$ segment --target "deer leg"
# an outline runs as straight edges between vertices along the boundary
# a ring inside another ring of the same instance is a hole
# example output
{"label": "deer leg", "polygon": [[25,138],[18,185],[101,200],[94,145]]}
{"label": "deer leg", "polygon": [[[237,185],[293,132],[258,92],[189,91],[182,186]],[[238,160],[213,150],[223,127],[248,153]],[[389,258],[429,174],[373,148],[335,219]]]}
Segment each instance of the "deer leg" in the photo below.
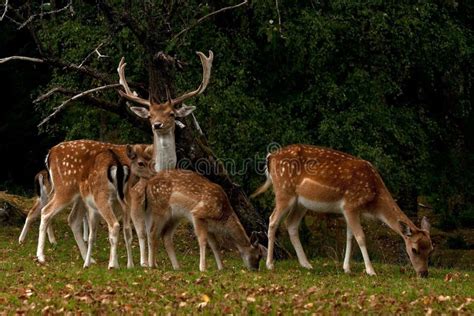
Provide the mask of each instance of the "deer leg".
{"label": "deer leg", "polygon": [[49,225],[47,229],[47,233],[49,242],[54,245],[57,244],[57,243],[53,229],[52,225]]}
{"label": "deer leg", "polygon": [[22,231],[19,237],[19,242],[21,245],[24,241],[32,223],[41,215],[41,210],[42,206],[40,198],[38,198],[35,203],[34,205],[30,210],[25,221]]}
{"label": "deer leg", "polygon": [[88,242],[89,228],[88,223],[87,212],[84,212],[84,215],[82,219],[83,233],[83,237],[82,237],[84,242]]}
{"label": "deer leg", "polygon": [[68,217],[68,222],[71,229],[82,258],[85,262],[87,254],[87,248],[84,242],[81,229],[82,222],[85,217],[85,211],[83,206],[82,201],[77,200],[74,204],[70,213]]}
{"label": "deer leg", "polygon": [[134,266],[133,260],[131,242],[132,244],[133,237],[130,218],[131,218],[130,210],[125,203],[120,202],[120,205],[123,211],[123,231],[125,244],[127,252],[127,268],[133,268]]}
{"label": "deer leg", "polygon": [[347,225],[346,230],[346,244],[345,255],[344,259],[343,268],[345,273],[351,273],[350,265],[350,261],[352,250],[352,242],[353,234],[349,226],[350,225]]}
{"label": "deer leg", "polygon": [[60,211],[71,203],[71,200],[67,200],[59,198],[59,196],[55,194],[53,197],[41,211],[41,221],[39,229],[38,243],[37,248],[37,258],[40,263],[45,263],[44,250],[46,236],[46,233],[49,226],[52,218]]}
{"label": "deer leg", "polygon": [[[86,258],[85,258],[83,267],[86,268],[90,266],[92,262],[92,250],[96,239],[97,231],[98,217],[98,213],[95,208],[90,205],[88,205],[88,223],[89,229],[88,244]],[[79,224],[80,226],[80,222],[78,222]],[[79,234],[79,238],[81,238],[80,236]]]}
{"label": "deer leg", "polygon": [[365,235],[362,228],[360,221],[360,217],[359,213],[352,210],[344,210],[344,215],[346,219],[348,226],[352,232],[358,244],[362,254],[364,261],[367,275],[376,275],[376,274],[370,260],[367,250],[365,240]]}
{"label": "deer leg", "polygon": [[202,220],[196,219],[195,218],[194,223],[195,233],[197,237],[199,245],[200,253],[200,259],[199,268],[202,273],[206,270],[206,250],[208,234],[206,225]]}
{"label": "deer leg", "polygon": [[147,233],[145,219],[145,211],[141,205],[135,201],[132,200],[131,204],[130,213],[133,224],[138,237],[140,252],[140,266],[145,267],[149,266],[146,251],[146,243]]}
{"label": "deer leg", "polygon": [[274,247],[277,229],[281,220],[291,209],[294,205],[294,201],[290,201],[284,202],[277,199],[275,208],[273,212],[270,217],[269,223],[268,236],[268,252],[266,264],[267,269],[274,269],[273,257]]}
{"label": "deer leg", "polygon": [[120,229],[120,225],[113,211],[112,207],[108,198],[104,197],[98,201],[101,201],[99,211],[102,216],[106,222],[108,226],[109,237],[110,249],[109,261],[108,268],[111,269],[115,268],[119,268],[117,253],[117,248],[118,240]]}
{"label": "deer leg", "polygon": [[147,225],[147,229],[148,237],[147,235],[148,243],[148,263],[151,268],[157,267],[156,256],[155,252],[157,251],[158,245],[158,238],[160,234],[161,236],[161,231],[166,222],[165,216],[153,216]]}
{"label": "deer leg", "polygon": [[300,265],[305,268],[310,269],[314,268],[309,262],[302,246],[299,236],[299,227],[302,219],[307,211],[304,207],[294,207],[287,217],[286,221],[287,229],[289,234],[290,240],[296,252]]}
{"label": "deer leg", "polygon": [[222,261],[220,257],[218,245],[214,234],[210,233],[208,233],[208,242],[210,247],[213,252],[217,266],[218,270],[222,270],[223,269],[223,265]]}
{"label": "deer leg", "polygon": [[179,221],[172,221],[164,230],[162,234],[162,236],[165,248],[174,270],[176,270],[180,269],[180,266],[177,260],[173,242],[173,237],[175,230],[179,223]]}

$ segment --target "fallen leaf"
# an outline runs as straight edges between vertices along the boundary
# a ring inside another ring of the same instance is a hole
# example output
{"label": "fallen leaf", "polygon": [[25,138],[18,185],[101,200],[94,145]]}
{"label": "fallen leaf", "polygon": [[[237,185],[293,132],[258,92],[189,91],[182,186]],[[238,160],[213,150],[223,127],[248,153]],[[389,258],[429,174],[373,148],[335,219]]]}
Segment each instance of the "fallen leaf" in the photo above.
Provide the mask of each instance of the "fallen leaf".
{"label": "fallen leaf", "polygon": [[203,301],[204,302],[208,303],[210,300],[209,296],[205,294],[204,293],[201,297],[201,298]]}
{"label": "fallen leaf", "polygon": [[449,296],[445,296],[441,295],[437,297],[438,301],[442,302],[447,301],[448,301],[452,298]]}

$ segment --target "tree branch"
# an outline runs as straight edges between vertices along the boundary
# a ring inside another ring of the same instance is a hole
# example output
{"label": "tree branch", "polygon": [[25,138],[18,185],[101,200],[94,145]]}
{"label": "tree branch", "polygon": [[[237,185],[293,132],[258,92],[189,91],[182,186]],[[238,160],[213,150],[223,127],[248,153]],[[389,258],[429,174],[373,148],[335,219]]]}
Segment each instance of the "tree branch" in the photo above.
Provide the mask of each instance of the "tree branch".
{"label": "tree branch", "polygon": [[70,0],[68,4],[64,7],[56,10],[46,12],[42,12],[37,14],[34,14],[28,17],[18,28],[18,30],[20,30],[28,24],[35,18],[38,17],[42,18],[43,16],[50,15],[54,14],[59,13],[66,10],[71,7],[72,7],[72,0]]}
{"label": "tree branch", "polygon": [[52,66],[62,68],[65,70],[72,70],[89,76],[99,80],[106,83],[111,84],[115,82],[110,75],[102,73],[92,68],[84,66],[80,66],[72,63],[66,63],[60,60],[49,58],[39,58],[24,56],[11,56],[4,58],[0,59],[0,64],[14,60],[30,61],[31,62],[48,64]]}
{"label": "tree branch", "polygon": [[[84,97],[84,96],[97,91],[119,87],[122,85],[118,83],[116,84],[112,84],[94,88],[82,92],[65,101],[55,108],[55,111],[38,124],[37,126],[40,127],[50,120],[50,119],[54,117],[61,111],[71,102],[80,98]],[[48,96],[55,92],[60,90],[57,89],[56,91],[49,91],[47,94]],[[40,97],[42,100],[46,97],[42,96]]]}
{"label": "tree branch", "polygon": [[78,66],[80,68],[81,66],[82,68],[84,64],[93,54],[97,54],[98,56],[98,58],[103,58],[108,57],[110,56],[103,55],[98,51],[101,47],[109,41],[109,38],[100,43],[95,49],[90,52]]}
{"label": "tree branch", "polygon": [[0,17],[0,23],[3,20],[6,15],[6,14],[8,10],[8,4],[9,0],[5,0],[4,6],[4,10],[3,13]]}
{"label": "tree branch", "polygon": [[9,56],[11,57],[1,58],[0,60],[0,64],[11,61],[12,60],[20,60],[33,62],[38,63],[44,63],[45,61],[45,60],[37,58],[24,56]]}
{"label": "tree branch", "polygon": [[228,10],[234,9],[244,5],[248,3],[248,0],[244,0],[244,1],[236,5],[225,7],[218,10],[212,12],[200,18],[195,22],[189,26],[185,28],[175,35],[174,35],[172,39],[173,41],[177,39],[177,38],[204,21],[205,20],[210,17]]}
{"label": "tree branch", "polygon": [[48,98],[53,94],[58,92],[63,94],[70,95],[75,95],[79,93],[81,93],[72,90],[66,89],[62,87],[56,87],[52,89],[41,95],[34,100],[33,103],[38,103],[43,101]]}
{"label": "tree branch", "polygon": [[275,4],[278,18],[278,27],[280,34],[281,32],[281,17],[280,13],[278,0],[275,0]]}

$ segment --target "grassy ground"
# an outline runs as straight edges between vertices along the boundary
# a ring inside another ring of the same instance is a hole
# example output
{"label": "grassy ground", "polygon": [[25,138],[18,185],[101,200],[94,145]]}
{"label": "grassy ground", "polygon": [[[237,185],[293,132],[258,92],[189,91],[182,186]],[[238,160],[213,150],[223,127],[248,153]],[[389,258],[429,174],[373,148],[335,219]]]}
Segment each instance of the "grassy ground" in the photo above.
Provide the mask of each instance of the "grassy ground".
{"label": "grassy ground", "polygon": [[[301,269],[295,260],[277,261],[275,271],[248,272],[244,268],[242,262],[234,253],[227,251],[224,255],[225,271],[217,271],[211,254],[207,255],[209,272],[203,273],[198,272],[198,256],[196,242],[189,237],[189,230],[183,228],[175,239],[180,239],[177,249],[183,269],[179,271],[171,271],[171,265],[160,248],[159,268],[154,270],[138,268],[129,270],[124,268],[112,271],[106,269],[108,257],[108,243],[104,233],[100,234],[95,252],[96,265],[84,270],[70,231],[65,226],[65,219],[60,219],[55,226],[59,244],[53,248],[48,244],[46,253],[48,262],[40,266],[34,259],[38,226],[34,227],[23,246],[16,243],[21,228],[12,227],[0,228],[0,312],[12,313],[25,311],[42,312],[56,312],[81,311],[85,312],[186,313],[201,311],[214,314],[245,313],[295,313],[299,312],[342,313],[377,313],[418,314],[425,313],[474,314],[474,285],[473,271],[431,269],[429,279],[417,279],[409,265],[401,266],[375,264],[378,277],[369,277],[364,274],[362,262],[353,262],[353,276],[342,273],[342,264],[323,258],[311,260],[315,269],[311,271]],[[121,242],[120,262],[122,266],[127,263]],[[138,257],[138,250],[135,245],[135,261]]]}

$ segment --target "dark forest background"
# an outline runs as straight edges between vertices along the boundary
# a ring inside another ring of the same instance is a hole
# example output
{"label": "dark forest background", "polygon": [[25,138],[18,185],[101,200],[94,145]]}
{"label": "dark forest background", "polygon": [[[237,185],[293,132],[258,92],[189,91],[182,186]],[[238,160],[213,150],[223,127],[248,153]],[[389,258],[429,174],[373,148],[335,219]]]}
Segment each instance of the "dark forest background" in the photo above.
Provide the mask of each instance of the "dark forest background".
{"label": "dark forest background", "polygon": [[[440,219],[438,225],[443,228],[474,227],[474,143],[473,89],[474,77],[474,3],[470,1],[265,1],[261,0],[211,17],[174,40],[155,44],[159,49],[180,60],[184,68],[177,73],[177,86],[180,91],[190,90],[199,82],[201,74],[199,61],[194,52],[213,50],[215,56],[210,85],[203,95],[188,103],[197,106],[195,114],[214,152],[221,158],[234,160],[239,168],[247,158],[264,158],[269,144],[307,143],[335,148],[371,161],[379,170],[389,188],[406,212],[412,215],[416,212],[418,202],[429,205]],[[74,102],[55,119],[38,129],[36,125],[66,98],[56,94],[42,102],[33,103],[34,99],[49,89],[59,86],[81,92],[101,84],[95,80],[65,69],[23,61],[13,61],[0,65],[0,136],[1,140],[0,189],[19,194],[32,194],[34,174],[44,167],[44,158],[49,147],[62,140],[84,138],[123,143],[151,142],[151,132],[139,129],[117,115],[82,102]],[[73,1],[73,5],[58,14],[39,16],[30,21],[49,54],[70,63],[80,64],[101,42],[100,53],[109,57],[99,58],[94,54],[85,63],[118,78],[115,71],[121,56],[127,59],[127,76],[130,81],[147,82],[143,52],[135,34],[126,28],[112,29],[98,6],[101,1]],[[0,24],[0,58],[12,55],[40,56],[29,29],[5,18]],[[226,1],[178,1],[165,1],[174,4],[174,19],[190,26],[199,17],[230,4]],[[233,179],[249,193],[265,180],[252,167],[245,174],[233,175]],[[19,1],[32,12],[45,12],[66,6],[69,1]],[[255,202],[257,209],[271,211],[272,194]],[[143,5],[135,4],[132,12],[140,23],[147,24],[147,19],[140,19]],[[117,103],[119,98],[115,91],[100,93],[101,98]],[[120,7],[125,1],[108,1]]]}

